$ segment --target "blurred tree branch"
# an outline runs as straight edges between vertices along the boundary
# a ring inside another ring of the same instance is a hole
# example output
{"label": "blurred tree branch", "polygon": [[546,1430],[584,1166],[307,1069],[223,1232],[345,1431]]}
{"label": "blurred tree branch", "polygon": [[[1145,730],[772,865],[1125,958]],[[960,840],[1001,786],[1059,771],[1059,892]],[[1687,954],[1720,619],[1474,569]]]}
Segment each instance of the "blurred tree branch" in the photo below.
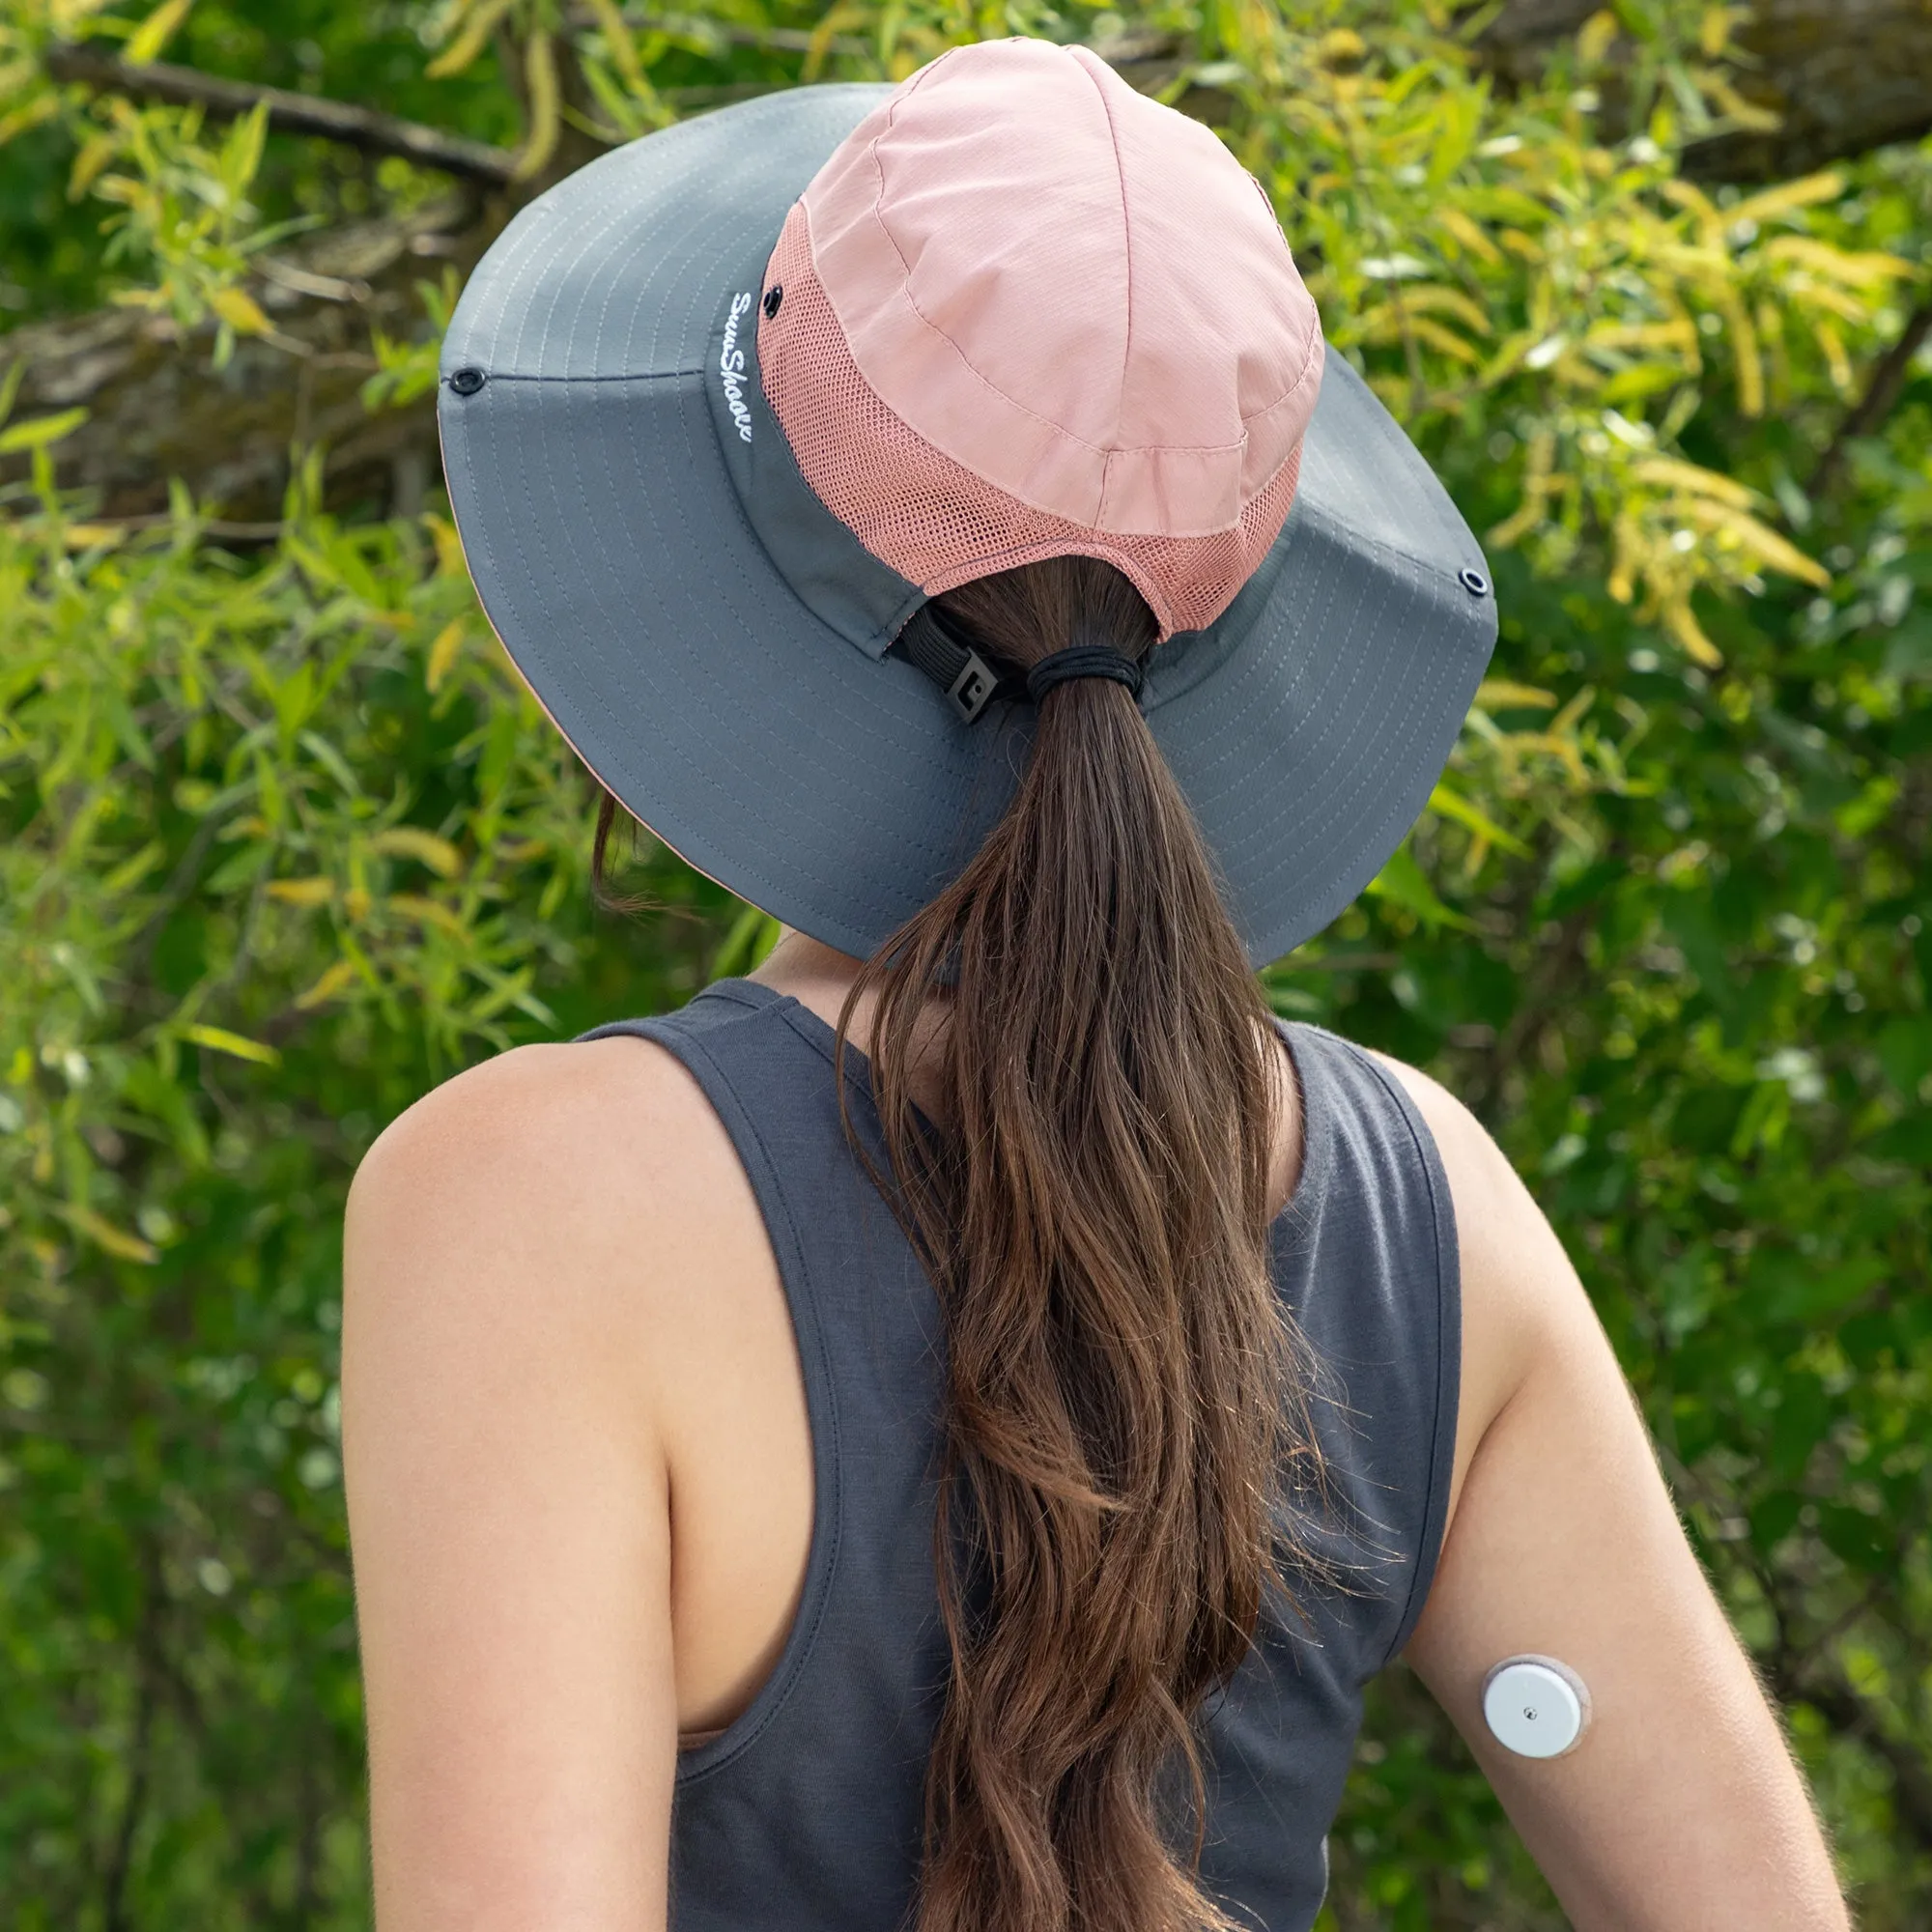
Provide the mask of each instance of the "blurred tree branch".
{"label": "blurred tree branch", "polygon": [[130,64],[83,44],[58,43],[45,56],[46,71],[55,80],[79,83],[130,99],[200,106],[217,117],[240,116],[266,101],[270,127],[280,131],[318,135],[376,156],[393,156],[492,187],[508,184],[515,158],[511,151],[338,100],[211,75],[194,69],[166,63]]}
{"label": "blurred tree branch", "polygon": [[[1932,11],[1919,0],[1758,0],[1732,31],[1731,45],[1743,59],[1735,82],[1745,99],[1778,116],[1776,127],[1724,134],[1692,146],[1686,157],[1686,173],[1707,180],[1755,182],[1806,174],[1829,162],[1919,136],[1932,128]],[[1475,41],[1476,56],[1507,82],[1528,81],[1554,46],[1572,38],[1602,6],[1602,0],[1506,0]]]}
{"label": "blurred tree branch", "polygon": [[259,337],[243,338],[224,370],[211,370],[205,349],[185,344],[171,320],[122,305],[29,325],[6,336],[0,356],[25,358],[21,411],[87,408],[89,416],[62,445],[62,478],[94,497],[89,513],[109,521],[164,516],[169,476],[188,477],[197,497],[222,505],[233,522],[253,525],[277,517],[293,446],[326,443],[331,495],[387,500],[397,465],[434,463],[433,405],[427,400],[371,414],[359,391],[377,364],[368,350],[371,326],[405,334],[418,306],[413,286],[445,260],[466,271],[497,227],[472,187],[424,206],[409,215],[351,224],[310,240],[287,262],[265,263],[260,298],[279,338],[307,352],[294,355]]}
{"label": "blurred tree branch", "polygon": [[1815,501],[1829,497],[1842,479],[1852,441],[1876,435],[1898,401],[1910,378],[1913,361],[1932,332],[1932,297],[1928,297],[1909,315],[1897,340],[1874,367],[1863,395],[1846,416],[1820,460],[1811,481],[1810,494]]}

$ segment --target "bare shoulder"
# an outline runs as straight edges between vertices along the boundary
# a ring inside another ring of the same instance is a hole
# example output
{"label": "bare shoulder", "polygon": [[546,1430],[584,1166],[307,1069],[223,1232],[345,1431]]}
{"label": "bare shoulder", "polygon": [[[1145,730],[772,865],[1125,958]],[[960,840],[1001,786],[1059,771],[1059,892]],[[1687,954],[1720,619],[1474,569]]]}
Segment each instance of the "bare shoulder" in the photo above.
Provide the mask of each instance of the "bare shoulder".
{"label": "bare shoulder", "polygon": [[482,1062],[430,1091],[389,1124],[363,1159],[352,1189],[351,1210],[400,1188],[496,1196],[505,1187],[526,1208],[554,1186],[656,1144],[673,1159],[693,1120],[708,1112],[702,1096],[673,1057],[647,1041],[625,1037],[584,1043],[526,1045]]}
{"label": "bare shoulder", "polygon": [[539,1312],[558,1339],[572,1327],[558,1319],[574,1311],[597,1325],[617,1314],[635,1321],[661,1285],[673,1282],[725,1196],[744,1185],[727,1138],[696,1084],[671,1055],[643,1039],[618,1037],[593,1042],[526,1046],[479,1064],[433,1090],[393,1122],[365,1155],[351,1190],[345,1236],[345,1316],[352,1328],[373,1300],[413,1302],[426,1317],[440,1304],[452,1319],[485,1312],[513,1329]]}
{"label": "bare shoulder", "polygon": [[651,1042],[627,1037],[582,1043],[524,1045],[478,1064],[432,1090],[390,1123],[366,1154],[355,1176],[349,1204],[352,1220],[401,1195],[422,1208],[452,1199],[503,1213],[543,1213],[566,1219],[607,1198],[608,1183],[663,1181],[702,1166],[716,1119],[698,1088],[674,1057]]}

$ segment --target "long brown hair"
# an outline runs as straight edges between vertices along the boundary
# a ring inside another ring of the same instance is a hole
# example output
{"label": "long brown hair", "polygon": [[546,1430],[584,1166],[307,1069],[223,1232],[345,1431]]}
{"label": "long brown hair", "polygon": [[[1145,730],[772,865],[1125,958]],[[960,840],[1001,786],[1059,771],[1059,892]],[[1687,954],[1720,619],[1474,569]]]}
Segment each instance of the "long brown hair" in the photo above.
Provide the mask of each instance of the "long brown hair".
{"label": "long brown hair", "polygon": [[[859,1002],[876,996],[868,1044],[891,1198],[932,1276],[944,1315],[947,1403],[936,1560],[953,1662],[929,1766],[919,1932],[1195,1932],[1231,1923],[1199,1882],[1204,1780],[1194,1722],[1204,1697],[1237,1668],[1299,1548],[1289,1500],[1320,1466],[1303,1401],[1314,1369],[1271,1285],[1267,1234],[1271,1163],[1285,1064],[1190,811],[1127,688],[1090,678],[1046,693],[1016,796],[964,872],[863,966],[839,1020],[840,1056]],[[1064,647],[1099,642],[1144,661],[1157,626],[1128,579],[1100,561],[1067,556],[985,577],[936,601],[994,662],[1018,672]],[[915,1080],[937,1081],[942,1127],[914,1104]]]}

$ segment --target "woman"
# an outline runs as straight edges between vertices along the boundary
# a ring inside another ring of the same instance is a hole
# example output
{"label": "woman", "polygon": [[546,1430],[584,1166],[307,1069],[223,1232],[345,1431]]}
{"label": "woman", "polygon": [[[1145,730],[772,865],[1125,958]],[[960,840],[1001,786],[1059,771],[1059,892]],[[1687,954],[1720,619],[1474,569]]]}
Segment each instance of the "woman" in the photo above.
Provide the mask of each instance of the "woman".
{"label": "woman", "polygon": [[357,1176],[348,1232],[344,1427],[369,1706],[378,1910],[382,1927],[1122,1932],[1313,1923],[1366,1679],[1404,1655],[1461,1727],[1579,1927],[1842,1927],[1830,1860],[1776,1722],[1687,1546],[1614,1359],[1559,1245],[1492,1142],[1428,1079],[1312,1029],[1274,1026],[1249,970],[1316,932],[1376,873],[1428,797],[1495,637],[1480,553],[1425,467],[1321,331],[1266,201],[1210,133],[1132,93],[1085,51],[1016,41],[956,50],[896,89],[810,89],[690,124],[602,159],[518,217],[471,281],[446,345],[441,418],[452,498],[485,607],[519,668],[615,801],[788,929],[763,968],[669,1016],[511,1053],[442,1087],[389,1128]]}

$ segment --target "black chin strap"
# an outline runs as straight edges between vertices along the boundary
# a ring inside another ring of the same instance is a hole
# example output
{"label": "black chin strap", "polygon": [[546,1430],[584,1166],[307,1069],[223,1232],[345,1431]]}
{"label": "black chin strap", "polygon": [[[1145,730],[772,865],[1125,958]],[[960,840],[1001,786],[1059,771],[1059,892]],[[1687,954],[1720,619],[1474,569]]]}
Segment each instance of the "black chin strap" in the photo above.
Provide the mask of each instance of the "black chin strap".
{"label": "black chin strap", "polygon": [[905,625],[894,648],[944,691],[961,721],[971,725],[993,699],[1038,701],[1059,685],[1084,678],[1102,678],[1123,685],[1138,700],[1145,677],[1141,665],[1110,646],[1084,643],[1047,656],[1023,675],[1002,674],[980,655],[930,602]]}

